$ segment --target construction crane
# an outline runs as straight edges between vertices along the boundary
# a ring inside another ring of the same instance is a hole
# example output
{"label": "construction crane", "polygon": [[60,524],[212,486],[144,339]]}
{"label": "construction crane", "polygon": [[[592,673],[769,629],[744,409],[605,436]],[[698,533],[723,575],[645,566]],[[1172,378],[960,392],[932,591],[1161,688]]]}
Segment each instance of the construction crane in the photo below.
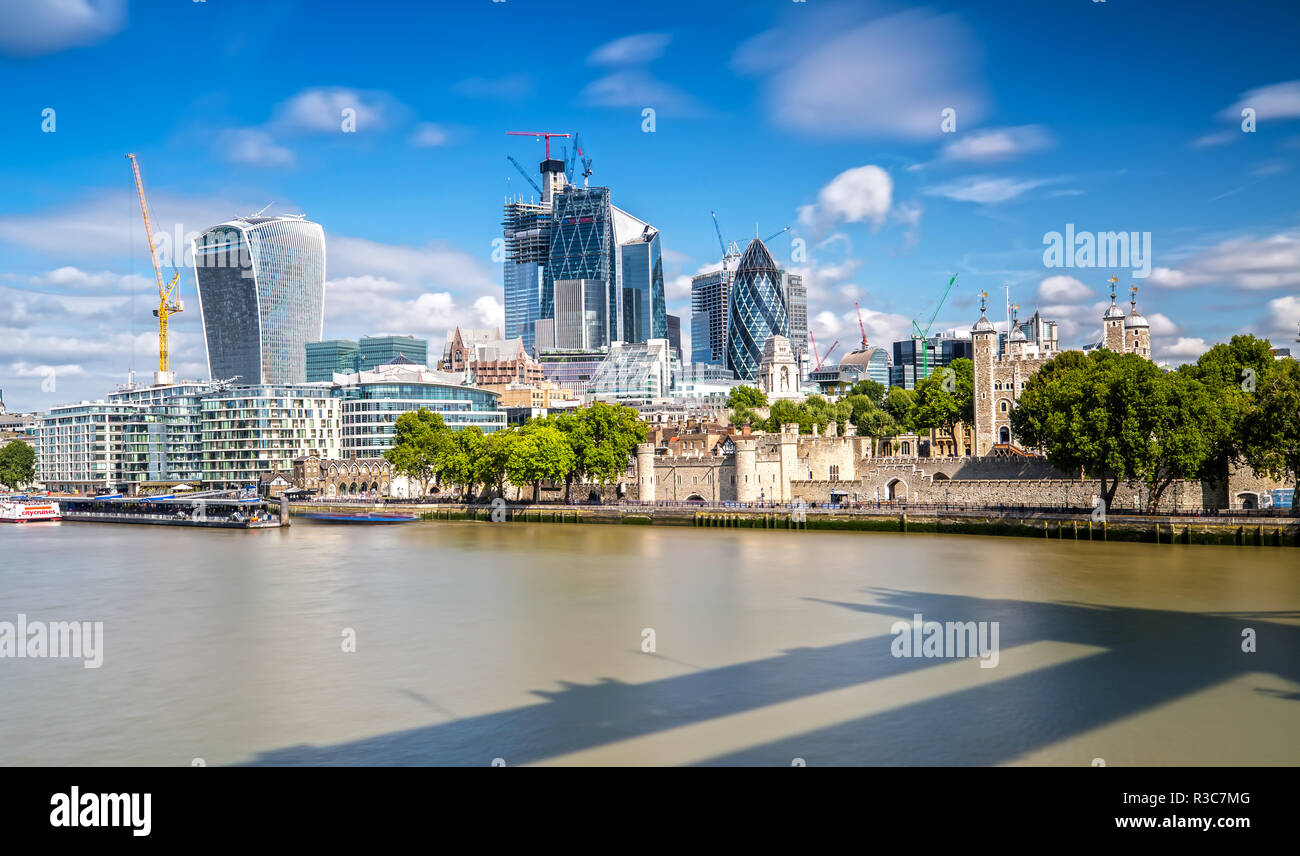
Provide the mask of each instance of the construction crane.
{"label": "construction crane", "polygon": [[[586,156],[583,150],[579,134],[575,132],[573,136],[575,157],[581,160],[584,169],[582,173],[584,188],[588,187],[588,180],[593,173],[591,167],[593,159]],[[570,183],[572,183],[573,164],[571,161],[566,168],[566,174]]]}
{"label": "construction crane", "polygon": [[862,319],[860,305],[855,301],[855,307],[857,311],[857,316],[859,323],[862,338],[861,339],[861,348],[863,351],[867,351],[868,343],[867,336]]}
{"label": "construction crane", "polygon": [[722,269],[725,275],[727,268],[728,260],[740,257],[739,249],[733,241],[729,248],[725,241],[722,234],[716,212],[711,212],[716,232],[722,253]]}
{"label": "construction crane", "polygon": [[819,355],[815,340],[815,336],[810,328],[809,333],[809,338],[815,361],[813,371],[820,369],[824,363],[830,356],[839,344],[837,339],[823,357]]}
{"label": "construction crane", "polygon": [[763,242],[764,244],[768,243],[785,232],[789,231],[791,227],[788,226],[766,238]]}
{"label": "construction crane", "polygon": [[125,156],[130,159],[143,218],[148,245],[158,288],[159,304],[153,313],[158,319],[159,357],[159,375],[169,372],[169,316],[184,311],[184,301],[172,301],[172,294],[179,280],[179,272],[175,273],[169,284],[165,285],[158,261],[153,233],[140,171],[136,157],[132,152]]}
{"label": "construction crane", "polygon": [[573,135],[566,133],[536,132],[505,132],[509,135],[526,136],[531,136],[538,139],[545,138],[545,155],[547,160],[551,160],[550,145],[551,137],[566,138]]}
{"label": "construction crane", "polygon": [[542,190],[518,162],[518,161],[511,156],[507,155],[507,159],[511,162],[525,179],[531,185],[540,198],[542,194]]}
{"label": "construction crane", "polygon": [[950,280],[944,293],[923,330],[915,319],[913,325],[914,332],[912,337],[915,341],[919,341],[922,354],[922,376],[915,379],[918,381],[930,376],[928,335],[932,326],[954,285],[958,274],[954,274]]}

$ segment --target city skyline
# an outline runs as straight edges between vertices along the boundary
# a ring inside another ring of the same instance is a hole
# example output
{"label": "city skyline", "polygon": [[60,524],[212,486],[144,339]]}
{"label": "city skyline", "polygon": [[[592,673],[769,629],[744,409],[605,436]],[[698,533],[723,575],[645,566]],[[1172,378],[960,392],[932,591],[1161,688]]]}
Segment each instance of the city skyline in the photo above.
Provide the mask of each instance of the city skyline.
{"label": "city skyline", "polygon": [[[670,8],[673,27],[651,31],[630,12],[583,20],[544,63],[513,54],[548,15],[523,3],[490,4],[439,14],[442,28],[475,36],[431,59],[416,46],[433,10],[411,10],[410,33],[383,22],[295,14],[292,5],[261,17],[256,32],[240,24],[243,4],[192,4],[141,14],[139,4],[108,4],[78,22],[42,6],[0,38],[0,64],[24,96],[2,108],[8,128],[0,176],[9,192],[0,210],[0,368],[10,408],[31,410],[99,395],[131,370],[150,372],[156,352],[148,259],[122,153],[138,151],[158,231],[169,243],[275,202],[272,214],[304,213],[324,227],[328,251],[324,338],[408,332],[440,342],[454,326],[504,328],[501,265],[492,259],[504,198],[531,193],[505,155],[532,169],[543,146],[510,130],[580,131],[598,185],[660,230],[669,312],[689,320],[689,278],[720,263],[709,212],[716,209],[728,241],[794,227],[771,247],[779,266],[805,278],[813,335],[846,353],[859,337],[853,303],[861,303],[872,346],[906,338],[911,319],[928,315],[952,272],[961,280],[934,329],[970,326],[980,289],[999,297],[1006,282],[1023,312],[1060,320],[1062,348],[1095,342],[1110,275],[1142,287],[1156,360],[1180,363],[1235,332],[1254,332],[1291,347],[1300,315],[1300,257],[1293,162],[1300,147],[1300,83],[1287,63],[1286,32],[1264,24],[1284,6],[1264,3],[1230,11],[1212,4],[1086,4],[1047,11],[981,3],[906,11],[893,7],[722,4],[705,27],[688,6]],[[1146,278],[1072,254],[1056,269],[1043,265],[1050,234],[1137,233]],[[145,50],[188,74],[148,81],[152,107],[125,115],[101,92],[141,86],[122,58]],[[198,311],[172,319],[173,367],[181,378],[207,374]],[[233,81],[275,45],[278,73],[251,92]],[[1222,42],[1252,46],[1229,64],[1204,64]],[[880,46],[869,60],[844,53],[854,43]],[[1059,27],[1077,34],[1071,45],[1040,38]],[[1181,42],[1161,39],[1176,13]],[[1239,113],[1249,106],[1258,124],[1247,134]],[[343,132],[339,116],[351,109],[356,133]],[[954,133],[940,129],[948,107],[956,111]],[[188,270],[179,296],[195,300]],[[345,45],[324,57],[310,45]],[[160,35],[190,32],[185,45]]]}

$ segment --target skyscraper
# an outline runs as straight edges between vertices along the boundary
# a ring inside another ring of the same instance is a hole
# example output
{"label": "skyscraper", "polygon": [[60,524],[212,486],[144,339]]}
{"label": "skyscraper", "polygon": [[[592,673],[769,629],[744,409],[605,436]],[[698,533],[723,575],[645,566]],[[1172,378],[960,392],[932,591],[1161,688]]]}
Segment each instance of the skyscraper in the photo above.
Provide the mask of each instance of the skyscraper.
{"label": "skyscraper", "polygon": [[351,373],[358,370],[357,342],[353,340],[338,339],[306,343],[306,382],[332,382],[334,373]]}
{"label": "skyscraper", "polygon": [[809,348],[807,302],[807,290],[802,281],[802,276],[782,271],[782,281],[789,311],[790,327],[789,341],[797,362],[802,365]]}
{"label": "skyscraper", "polygon": [[[548,260],[545,267],[539,309],[539,319],[557,318],[556,337],[558,344],[560,323],[556,315],[555,282],[566,280],[587,280],[598,284],[603,293],[605,330],[600,340],[587,345],[593,348],[606,346],[622,334],[619,323],[621,304],[616,286],[618,260],[609,187],[584,188],[568,186],[554,196],[553,213]],[[584,311],[595,311],[587,297],[588,290],[595,286],[584,286]]]}
{"label": "skyscraper", "polygon": [[552,217],[551,204],[516,201],[508,201],[504,206],[503,227],[505,256],[503,270],[504,286],[505,338],[521,338],[527,351],[533,352],[535,347],[535,326],[541,315],[541,296],[544,280],[544,273],[550,249]]}
{"label": "skyscraper", "polygon": [[693,277],[691,288],[691,363],[708,363],[725,367],[727,363],[726,350],[727,316],[731,286],[734,279],[734,271],[721,269]]}
{"label": "skyscraper", "polygon": [[306,380],[305,345],[322,337],[325,269],[325,246],[322,226],[301,217],[280,216],[238,218],[208,229],[192,243],[210,376],[215,379],[240,378],[244,384],[302,383]]}
{"label": "skyscraper", "polygon": [[622,282],[623,340],[630,343],[640,343],[652,338],[666,338],[668,334],[664,279],[659,232],[647,224],[640,234],[620,245]]}
{"label": "skyscraper", "polygon": [[736,270],[730,294],[726,343],[727,365],[740,380],[753,381],[756,377],[766,341],[772,335],[790,336],[789,312],[781,274],[765,244],[756,237],[747,247]]}
{"label": "skyscraper", "polygon": [[358,370],[367,371],[401,357],[414,364],[421,365],[428,365],[428,340],[408,335],[362,336],[358,342]]}

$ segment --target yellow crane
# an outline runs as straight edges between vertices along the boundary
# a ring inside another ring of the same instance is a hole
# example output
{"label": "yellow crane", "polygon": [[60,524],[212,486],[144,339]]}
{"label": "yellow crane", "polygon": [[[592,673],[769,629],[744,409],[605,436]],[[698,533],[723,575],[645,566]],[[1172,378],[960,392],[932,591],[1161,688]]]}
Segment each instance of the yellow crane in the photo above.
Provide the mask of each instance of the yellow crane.
{"label": "yellow crane", "polygon": [[159,306],[153,313],[158,318],[159,356],[159,373],[169,372],[169,316],[184,311],[184,301],[172,301],[171,296],[179,279],[179,273],[175,273],[169,284],[164,284],[157,256],[153,233],[140,171],[136,157],[132,152],[125,155],[131,162],[144,223],[146,236],[158,288]]}

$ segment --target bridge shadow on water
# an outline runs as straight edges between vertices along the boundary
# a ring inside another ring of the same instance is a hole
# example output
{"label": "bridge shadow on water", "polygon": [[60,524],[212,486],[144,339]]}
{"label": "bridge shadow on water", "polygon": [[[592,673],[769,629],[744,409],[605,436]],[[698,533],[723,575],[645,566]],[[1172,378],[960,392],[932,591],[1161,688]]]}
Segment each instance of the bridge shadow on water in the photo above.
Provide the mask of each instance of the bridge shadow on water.
{"label": "bridge shadow on water", "polygon": [[[1263,673],[1300,684],[1300,628],[1278,622],[1296,618],[1296,611],[1207,614],[1069,603],[1041,603],[869,588],[873,603],[849,603],[808,598],[809,602],[910,621],[917,612],[927,621],[998,621],[1002,662],[1012,658],[1016,647],[1038,642],[1074,643],[1104,650],[999,680],[999,667],[987,670],[988,680],[912,702],[906,700],[829,727],[809,731],[793,716],[787,736],[707,759],[706,764],[786,764],[800,756],[810,764],[985,765],[1004,763],[1070,737],[1128,718],[1248,673]],[[565,684],[558,692],[537,691],[539,703],[326,746],[294,746],[261,753],[246,763],[260,765],[486,765],[499,756],[513,767],[887,678],[915,674],[953,660],[892,657],[890,634],[820,647],[791,649],[775,656],[637,684],[605,679],[590,685]],[[1300,695],[1257,686],[1255,696],[1300,702]],[[1251,626],[1257,634],[1257,653],[1242,652],[1242,629]],[[1247,709],[1231,715],[1234,729],[1252,728]]]}

